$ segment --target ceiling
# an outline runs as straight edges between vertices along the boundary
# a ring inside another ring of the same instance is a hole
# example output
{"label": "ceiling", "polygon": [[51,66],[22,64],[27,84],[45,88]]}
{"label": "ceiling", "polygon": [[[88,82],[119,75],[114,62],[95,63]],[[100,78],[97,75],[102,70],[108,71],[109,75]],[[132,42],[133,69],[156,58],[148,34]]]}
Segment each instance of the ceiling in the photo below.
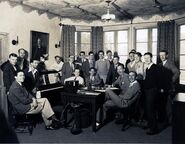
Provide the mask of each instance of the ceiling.
{"label": "ceiling", "polygon": [[[23,7],[31,9],[37,10],[40,15],[44,13],[46,13],[63,18],[68,18],[78,20],[92,21],[95,20],[101,20],[101,15],[105,14],[107,10],[107,5],[106,0],[0,0],[1,1],[7,1],[12,5],[23,5]],[[166,14],[172,12],[182,11],[185,7],[185,0],[156,0],[158,1],[152,0],[112,0],[110,6],[110,13],[112,13],[116,15],[116,19],[118,20],[131,19],[137,16],[149,15],[158,14]]]}

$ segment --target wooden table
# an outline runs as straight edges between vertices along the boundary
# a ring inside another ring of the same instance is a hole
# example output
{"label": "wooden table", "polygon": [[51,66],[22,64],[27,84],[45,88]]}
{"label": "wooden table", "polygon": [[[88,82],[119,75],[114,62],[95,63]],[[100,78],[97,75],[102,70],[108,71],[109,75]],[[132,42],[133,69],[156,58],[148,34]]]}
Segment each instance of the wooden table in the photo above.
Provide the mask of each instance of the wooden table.
{"label": "wooden table", "polygon": [[84,91],[82,92],[73,93],[65,92],[61,92],[61,96],[66,98],[67,103],[72,102],[84,103],[91,104],[92,108],[91,111],[92,109],[92,131],[95,132],[96,132],[99,127],[96,126],[96,114],[98,109],[101,108],[102,110],[104,101],[105,98],[105,95],[103,93],[97,92]]}

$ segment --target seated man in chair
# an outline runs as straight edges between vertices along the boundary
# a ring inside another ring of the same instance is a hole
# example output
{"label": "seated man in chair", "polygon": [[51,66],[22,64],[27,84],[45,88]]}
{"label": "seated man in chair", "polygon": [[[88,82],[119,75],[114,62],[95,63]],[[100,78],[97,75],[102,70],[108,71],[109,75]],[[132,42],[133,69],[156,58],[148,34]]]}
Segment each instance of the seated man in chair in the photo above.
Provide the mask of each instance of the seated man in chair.
{"label": "seated man in chair", "polygon": [[127,108],[133,103],[134,103],[138,96],[139,96],[140,92],[140,86],[136,79],[137,74],[135,72],[131,71],[129,74],[129,79],[130,83],[128,88],[127,89],[124,93],[123,95],[122,93],[119,95],[115,94],[111,89],[107,89],[106,92],[106,102],[104,103],[104,107],[105,111],[109,109],[110,108],[116,107],[121,108]]}
{"label": "seated man in chair", "polygon": [[25,76],[23,71],[18,71],[15,76],[15,80],[12,84],[9,91],[9,95],[8,98],[12,105],[19,114],[36,114],[41,113],[43,119],[46,126],[46,129],[49,130],[58,129],[59,127],[60,122],[56,118],[49,102],[47,98],[41,98],[37,99],[32,96],[25,88],[22,84],[24,82]]}

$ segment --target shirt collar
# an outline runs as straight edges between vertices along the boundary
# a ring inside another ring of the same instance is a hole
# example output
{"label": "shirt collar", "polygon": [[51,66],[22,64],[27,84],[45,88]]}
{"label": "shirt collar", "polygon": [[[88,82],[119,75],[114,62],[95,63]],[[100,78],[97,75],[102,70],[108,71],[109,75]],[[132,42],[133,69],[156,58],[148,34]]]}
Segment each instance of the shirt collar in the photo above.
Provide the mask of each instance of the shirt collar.
{"label": "shirt collar", "polygon": [[34,69],[34,72],[32,68],[33,67],[29,67],[28,73],[29,72],[31,72],[36,73],[37,71],[37,69]]}
{"label": "shirt collar", "polygon": [[21,87],[22,85],[23,84],[17,81],[17,82]]}
{"label": "shirt collar", "polygon": [[153,62],[151,62],[147,67],[149,70],[150,68],[153,64]]}
{"label": "shirt collar", "polygon": [[162,62],[164,66],[166,64],[167,60],[166,60]]}

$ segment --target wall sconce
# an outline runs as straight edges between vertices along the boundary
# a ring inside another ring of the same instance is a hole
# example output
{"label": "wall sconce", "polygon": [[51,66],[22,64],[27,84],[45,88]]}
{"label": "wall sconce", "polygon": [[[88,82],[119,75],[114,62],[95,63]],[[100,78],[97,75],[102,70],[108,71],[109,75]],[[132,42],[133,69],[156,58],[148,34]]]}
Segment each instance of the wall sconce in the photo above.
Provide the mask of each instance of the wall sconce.
{"label": "wall sconce", "polygon": [[18,35],[16,40],[12,40],[12,44],[14,45],[18,45],[19,41],[18,40]]}
{"label": "wall sconce", "polygon": [[60,40],[58,44],[55,44],[55,48],[57,48],[61,46],[60,44],[61,44]]}

